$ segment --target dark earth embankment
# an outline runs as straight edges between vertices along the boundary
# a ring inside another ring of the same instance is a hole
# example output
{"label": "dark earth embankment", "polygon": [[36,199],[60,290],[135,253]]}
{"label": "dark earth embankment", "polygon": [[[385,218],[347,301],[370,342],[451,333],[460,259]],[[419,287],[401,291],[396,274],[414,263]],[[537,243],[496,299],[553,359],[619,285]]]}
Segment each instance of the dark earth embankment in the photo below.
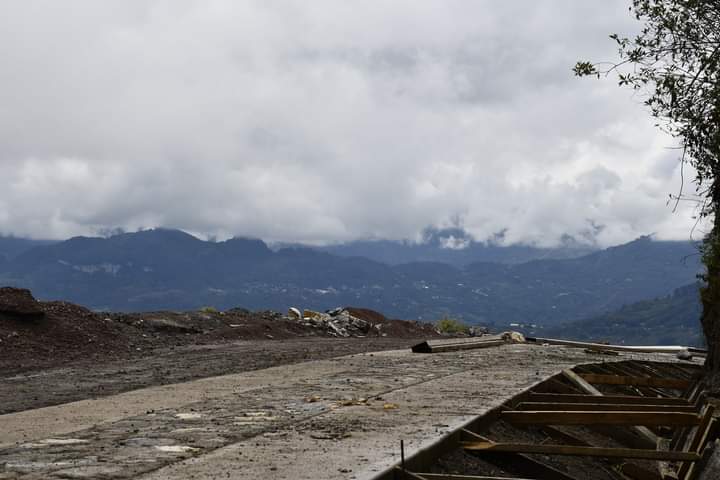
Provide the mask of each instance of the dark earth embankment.
{"label": "dark earth embankment", "polygon": [[350,318],[355,323],[344,338],[326,323],[292,318],[273,312],[251,312],[241,309],[225,311],[122,313],[98,313],[67,302],[37,302],[27,290],[0,287],[0,381],[6,388],[0,388],[0,414],[108,395],[150,386],[182,382],[194,379],[266,368],[286,364],[358,353],[407,347],[421,339],[438,335],[433,325],[423,323],[387,319],[380,313],[365,309],[346,308],[338,318]]}
{"label": "dark earth embankment", "polygon": [[142,357],[157,349],[171,349],[184,346],[218,344],[236,341],[311,338],[330,338],[342,336],[373,338],[417,338],[437,335],[435,328],[427,323],[388,319],[376,312],[364,309],[345,309],[360,326],[345,333],[319,321],[314,323],[292,318],[271,311],[253,312],[238,308],[222,312],[212,309],[188,312],[98,313],[77,305],[61,301],[37,302],[27,290],[6,287],[0,289],[0,368],[6,374],[57,366],[76,361],[107,361]]}

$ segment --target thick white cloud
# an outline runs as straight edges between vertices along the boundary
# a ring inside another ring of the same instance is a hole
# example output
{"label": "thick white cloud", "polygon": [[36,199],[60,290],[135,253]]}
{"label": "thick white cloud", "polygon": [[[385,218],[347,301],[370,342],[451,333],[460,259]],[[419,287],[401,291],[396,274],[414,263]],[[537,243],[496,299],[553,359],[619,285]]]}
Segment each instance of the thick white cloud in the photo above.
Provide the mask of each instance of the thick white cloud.
{"label": "thick white cloud", "polygon": [[565,234],[613,245],[653,231],[666,238],[687,238],[692,224],[690,203],[673,215],[666,198],[679,187],[678,155],[672,140],[657,131],[640,101],[608,80],[575,79],[570,69],[577,59],[613,59],[615,54],[609,32],[632,33],[638,26],[628,13],[626,1],[558,0],[507,2],[466,0],[369,2],[311,1],[45,1],[19,0],[0,3],[0,233],[56,238],[114,228],[165,226],[216,236],[245,235],[280,241],[327,242],[369,237],[412,238],[428,225],[443,226],[459,220],[480,240],[504,230],[507,241],[552,244]]}

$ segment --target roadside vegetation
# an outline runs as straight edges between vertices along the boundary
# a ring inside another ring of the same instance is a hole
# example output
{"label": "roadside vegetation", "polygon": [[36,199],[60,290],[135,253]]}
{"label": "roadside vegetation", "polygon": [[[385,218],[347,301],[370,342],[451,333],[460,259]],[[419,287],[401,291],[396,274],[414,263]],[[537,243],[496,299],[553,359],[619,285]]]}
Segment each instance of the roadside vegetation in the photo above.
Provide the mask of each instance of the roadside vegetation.
{"label": "roadside vegetation", "polygon": [[451,317],[445,316],[436,323],[437,330],[444,334],[448,335],[463,334],[470,334],[470,327],[459,320]]}
{"label": "roadside vegetation", "polygon": [[720,211],[720,2],[705,0],[633,0],[629,10],[642,25],[640,33],[630,39],[616,34],[610,35],[618,47],[618,60],[608,63],[578,62],[574,69],[576,75],[602,77],[615,74],[619,85],[631,88],[644,98],[644,103],[660,128],[671,135],[677,142],[678,158],[681,167],[690,166],[694,175],[694,193],[685,192],[685,187],[681,182],[679,194],[670,196],[676,208],[680,202],[695,202],[699,226],[694,230],[705,237],[701,250],[705,270],[701,292],[702,313],[700,320],[709,351],[705,366],[708,372],[712,390],[720,393],[720,223],[717,216]]}

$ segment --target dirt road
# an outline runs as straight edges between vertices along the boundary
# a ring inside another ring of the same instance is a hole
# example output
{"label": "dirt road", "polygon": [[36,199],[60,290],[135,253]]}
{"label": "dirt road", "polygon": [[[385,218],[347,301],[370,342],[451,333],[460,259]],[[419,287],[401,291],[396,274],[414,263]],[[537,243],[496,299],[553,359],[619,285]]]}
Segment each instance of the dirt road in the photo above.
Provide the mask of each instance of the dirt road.
{"label": "dirt road", "polygon": [[0,378],[0,415],[85,399],[102,397],[151,386],[179,383],[201,378],[244,372],[300,362],[325,359],[349,354],[403,348],[423,339],[381,338],[310,338],[280,340],[258,340],[206,345],[190,345],[152,350],[146,357],[101,362],[96,358],[85,361],[76,361],[60,368],[32,370]]}

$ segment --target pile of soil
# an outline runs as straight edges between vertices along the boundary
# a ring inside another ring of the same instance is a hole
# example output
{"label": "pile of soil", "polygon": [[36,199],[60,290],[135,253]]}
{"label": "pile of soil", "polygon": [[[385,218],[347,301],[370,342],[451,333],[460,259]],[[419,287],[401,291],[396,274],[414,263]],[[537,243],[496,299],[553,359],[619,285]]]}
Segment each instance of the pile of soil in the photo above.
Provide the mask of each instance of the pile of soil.
{"label": "pile of soil", "polygon": [[30,319],[39,318],[44,315],[40,305],[29,290],[10,287],[2,287],[0,290],[0,315],[20,319]]}
{"label": "pile of soil", "polygon": [[353,316],[366,321],[374,325],[380,325],[380,328],[376,328],[377,332],[381,335],[400,338],[433,337],[440,336],[434,324],[415,321],[397,320],[387,318],[382,314],[373,310],[363,308],[351,307],[344,308]]}
{"label": "pile of soil", "polygon": [[[11,288],[0,288],[0,368],[5,372],[17,372],[62,365],[69,362],[90,360],[107,361],[146,356],[153,350],[189,345],[219,344],[241,340],[267,340],[333,336],[332,332],[306,326],[276,312],[269,311],[253,312],[239,308],[222,312],[209,309],[187,312],[107,313],[92,312],[84,307],[65,302],[37,302],[29,291]],[[351,308],[352,314],[378,325],[368,336],[399,338],[414,338],[436,336],[437,332],[432,325],[417,322],[387,319],[380,313],[365,309]]]}
{"label": "pile of soil", "polygon": [[15,315],[0,316],[0,366],[6,371],[57,365],[80,358],[104,357],[117,358],[121,353],[131,351],[136,342],[149,343],[140,335],[115,322],[105,321],[103,317],[79,306],[64,302],[38,302],[42,315],[29,320]]}

